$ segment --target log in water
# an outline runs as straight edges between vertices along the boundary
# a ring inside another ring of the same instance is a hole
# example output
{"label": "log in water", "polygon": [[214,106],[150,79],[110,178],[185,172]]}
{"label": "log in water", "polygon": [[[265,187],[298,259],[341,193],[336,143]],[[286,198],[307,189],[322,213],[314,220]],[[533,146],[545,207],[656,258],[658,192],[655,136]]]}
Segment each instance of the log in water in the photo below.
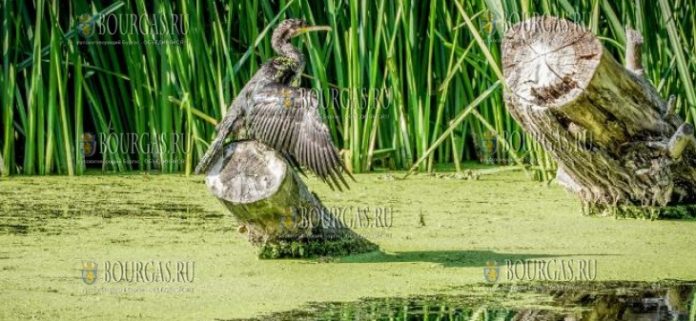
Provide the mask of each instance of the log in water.
{"label": "log in water", "polygon": [[341,255],[375,250],[376,246],[355,233],[344,225],[326,209],[315,194],[310,191],[293,169],[279,153],[266,145],[256,141],[249,140],[230,144],[225,148],[223,156],[212,166],[206,178],[206,184],[213,195],[223,203],[240,223],[239,231],[247,235],[251,243],[262,248],[260,256],[266,258],[289,257],[301,257],[317,255]]}
{"label": "log in water", "polygon": [[642,75],[640,60],[640,46],[643,37],[628,29],[626,67],[618,63],[591,32],[576,24],[552,17],[536,17],[514,26],[506,33],[502,47],[504,75],[507,83],[505,98],[509,111],[522,127],[543,145],[559,164],[557,180],[570,191],[578,195],[593,213],[603,213],[619,211],[654,215],[655,211],[669,205],[692,204],[696,199],[696,179],[693,128],[674,114],[674,100],[665,101]]}

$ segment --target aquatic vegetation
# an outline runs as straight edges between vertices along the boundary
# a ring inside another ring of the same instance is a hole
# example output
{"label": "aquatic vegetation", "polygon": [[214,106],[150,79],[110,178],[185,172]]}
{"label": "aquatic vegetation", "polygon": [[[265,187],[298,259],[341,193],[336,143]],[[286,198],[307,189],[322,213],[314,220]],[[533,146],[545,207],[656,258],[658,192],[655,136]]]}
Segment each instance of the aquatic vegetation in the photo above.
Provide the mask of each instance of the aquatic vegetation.
{"label": "aquatic vegetation", "polygon": [[[596,260],[596,281],[627,280],[652,282],[667,277],[680,280],[696,280],[694,221],[603,219],[579,215],[581,205],[559,187],[531,181],[520,171],[499,171],[466,163],[482,174],[477,181],[458,178],[453,174],[415,175],[406,180],[399,179],[405,172],[381,172],[357,175],[350,192],[334,192],[313,176],[306,183],[330,210],[345,212],[347,217],[365,209],[389,208],[394,214],[390,224],[352,224],[350,228],[381,247],[381,251],[344,257],[319,257],[308,259],[258,260],[258,253],[237,230],[238,223],[206,189],[200,176],[140,174],[112,175],[90,172],[80,177],[52,176],[25,176],[0,179],[0,244],[7,245],[0,248],[0,298],[4,303],[0,318],[73,320],[87,314],[111,320],[123,315],[125,307],[135,319],[228,319],[258,317],[269,313],[293,310],[309,302],[352,302],[364,297],[406,297],[430,295],[462,295],[467,289],[456,289],[459,285],[487,283],[483,271],[494,260],[500,268],[499,286],[508,283],[505,260]],[[191,284],[108,284],[100,281],[86,286],[80,276],[83,260],[102,261],[195,261],[196,277]],[[198,310],[183,302],[197,302]],[[573,282],[557,281],[565,287]]]}
{"label": "aquatic vegetation", "polygon": [[560,284],[544,283],[516,286],[487,287],[482,285],[466,287],[465,295],[448,295],[418,296],[400,298],[369,298],[353,302],[334,302],[309,304],[300,309],[271,314],[253,320],[270,319],[280,321],[325,320],[376,320],[380,321],[433,320],[451,321],[478,320],[488,321],[531,320],[539,321],[564,320],[592,321],[597,320],[689,320],[689,314],[696,309],[691,302],[695,295],[693,282],[672,282],[655,283],[621,282],[605,282],[564,286]]}
{"label": "aquatic vegetation", "polygon": [[[499,164],[531,164],[535,179],[550,180],[555,166],[542,147],[521,131],[507,112],[502,100],[499,42],[505,28],[535,14],[560,16],[590,27],[618,58],[624,49],[626,24],[644,34],[643,56],[646,76],[662,96],[677,95],[676,111],[691,122],[696,111],[696,97],[692,77],[696,63],[692,33],[695,11],[687,0],[631,1],[504,0],[450,1],[296,1],[157,1],[131,0],[114,2],[77,0],[66,5],[54,0],[40,0],[33,2],[4,1],[2,9],[1,111],[0,152],[2,174],[59,174],[80,175],[87,168],[100,167],[109,171],[148,170],[190,173],[212,138],[214,127],[233,98],[264,61],[273,55],[268,33],[280,19],[302,17],[310,23],[331,25],[329,35],[313,35],[299,41],[308,59],[304,85],[315,89],[323,103],[321,112],[342,155],[354,172],[368,171],[378,167],[432,171],[440,165],[453,163],[458,171],[463,160],[476,160]],[[101,27],[98,14],[150,17],[142,22],[157,31],[132,30],[128,21]],[[129,151],[132,136],[150,143]],[[158,23],[171,27],[165,33]]]}

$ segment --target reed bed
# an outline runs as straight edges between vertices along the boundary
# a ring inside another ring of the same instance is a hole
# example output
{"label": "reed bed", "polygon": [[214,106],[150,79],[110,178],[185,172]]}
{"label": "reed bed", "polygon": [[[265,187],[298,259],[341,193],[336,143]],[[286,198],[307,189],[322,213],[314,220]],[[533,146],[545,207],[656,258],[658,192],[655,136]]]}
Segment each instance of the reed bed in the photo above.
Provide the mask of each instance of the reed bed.
{"label": "reed bed", "polygon": [[[0,132],[1,174],[52,174],[81,175],[89,168],[120,172],[131,171],[190,172],[214,135],[214,124],[223,116],[229,103],[265,60],[274,55],[269,36],[278,21],[291,17],[333,27],[329,34],[313,34],[297,40],[308,60],[302,85],[314,88],[322,99],[322,114],[349,167],[356,173],[382,168],[428,172],[440,169],[463,169],[462,163],[469,160],[531,168],[537,179],[550,180],[555,164],[538,144],[524,134],[506,111],[502,98],[500,38],[507,26],[537,14],[562,16],[591,28],[616,57],[622,57],[625,42],[624,27],[628,25],[640,31],[645,39],[643,56],[646,76],[664,96],[677,95],[677,111],[692,123],[696,112],[694,36],[696,13],[690,0],[577,0],[504,1],[500,0],[417,1],[413,0],[241,1],[193,0],[161,1],[75,1],[39,0],[20,2],[2,0]],[[150,25],[129,31],[130,17],[171,26],[183,26],[186,30],[160,29]],[[110,22],[114,32],[99,32],[101,17],[116,17]]]}

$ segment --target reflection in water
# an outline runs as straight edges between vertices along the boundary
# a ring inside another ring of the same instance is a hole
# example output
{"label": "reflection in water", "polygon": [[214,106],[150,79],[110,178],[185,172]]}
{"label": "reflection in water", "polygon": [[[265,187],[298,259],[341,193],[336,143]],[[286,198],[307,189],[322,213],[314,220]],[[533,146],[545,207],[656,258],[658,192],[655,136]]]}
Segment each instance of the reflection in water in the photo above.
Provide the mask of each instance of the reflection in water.
{"label": "reflection in water", "polygon": [[365,299],[357,302],[343,303],[325,303],[308,305],[302,309],[265,316],[257,320],[353,320],[426,321],[472,320],[489,321],[526,320],[601,321],[628,320],[653,321],[682,320],[694,321],[696,314],[695,282],[672,282],[650,283],[626,282],[595,282],[591,283],[567,283],[485,286],[457,289],[462,295],[445,295],[420,297]]}

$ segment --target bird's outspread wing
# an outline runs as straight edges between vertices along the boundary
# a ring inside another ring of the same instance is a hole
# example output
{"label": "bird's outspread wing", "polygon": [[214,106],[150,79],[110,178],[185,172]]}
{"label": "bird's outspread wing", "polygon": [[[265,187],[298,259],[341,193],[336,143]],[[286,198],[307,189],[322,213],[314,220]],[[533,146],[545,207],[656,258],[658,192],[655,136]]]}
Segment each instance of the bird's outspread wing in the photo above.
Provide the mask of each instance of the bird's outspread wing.
{"label": "bird's outspread wing", "polygon": [[248,103],[248,97],[254,88],[261,85],[259,80],[262,79],[263,74],[257,73],[241,90],[230,105],[224,117],[216,126],[216,137],[210,145],[206,152],[200,160],[195,169],[195,174],[207,173],[212,166],[222,155],[225,140],[232,132],[235,122],[243,116],[245,108]]}
{"label": "bird's outspread wing", "polygon": [[238,116],[240,109],[235,107],[233,103],[232,106],[228,111],[225,117],[216,127],[216,137],[210,145],[208,149],[199,162],[195,169],[196,174],[206,173],[210,168],[218,159],[221,155],[226,137],[229,135],[234,123]]}
{"label": "bird's outspread wing", "polygon": [[317,175],[331,187],[336,187],[340,190],[344,186],[348,189],[348,184],[344,178],[343,173],[353,178],[341,160],[337,148],[333,145],[328,129],[321,119],[318,109],[318,101],[311,89],[292,87],[278,84],[274,84],[256,90],[252,95],[248,122],[252,135],[257,139],[280,151],[290,153],[303,166],[308,168]]}

